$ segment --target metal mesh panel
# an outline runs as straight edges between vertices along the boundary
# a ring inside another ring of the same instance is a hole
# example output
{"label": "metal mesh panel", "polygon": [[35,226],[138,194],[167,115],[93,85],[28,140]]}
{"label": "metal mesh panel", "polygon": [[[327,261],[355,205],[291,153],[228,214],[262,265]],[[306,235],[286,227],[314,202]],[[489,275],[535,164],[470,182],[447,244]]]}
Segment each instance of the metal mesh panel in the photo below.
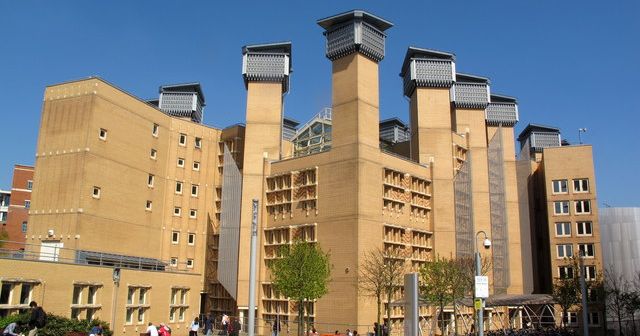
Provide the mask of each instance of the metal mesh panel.
{"label": "metal mesh panel", "polygon": [[326,55],[330,60],[334,60],[340,58],[356,51],[355,36],[355,21],[337,28],[331,31],[326,33],[327,41],[327,46]]}
{"label": "metal mesh panel", "polygon": [[176,117],[191,118],[192,121],[201,122],[202,110],[202,106],[198,101],[198,97],[196,94],[189,92],[172,92],[168,93],[166,92],[161,94],[159,109],[168,114]]}
{"label": "metal mesh panel", "polygon": [[282,53],[248,53],[246,61],[246,71],[245,75],[247,80],[256,81],[269,81],[280,82],[285,78],[287,62],[286,55]]}
{"label": "metal mesh panel", "polygon": [[454,88],[454,102],[456,107],[469,108],[486,108],[489,101],[488,87],[486,84],[466,83],[455,83]]}
{"label": "metal mesh panel", "polygon": [[385,51],[385,35],[377,29],[364,22],[361,23],[361,41],[360,52],[369,57],[377,61],[381,61],[384,57]]}
{"label": "metal mesh panel", "polygon": [[518,120],[518,114],[517,105],[512,103],[489,103],[486,110],[486,121],[488,125],[497,125],[501,124],[505,126],[512,126],[516,124]]}
{"label": "metal mesh panel", "polygon": [[530,137],[531,143],[531,147],[535,150],[540,150],[543,148],[554,147],[558,147],[561,145],[560,138],[560,134],[552,132],[532,132]]}
{"label": "metal mesh panel", "polygon": [[506,206],[504,175],[504,164],[502,140],[502,131],[500,127],[489,143],[488,152],[489,183],[490,205],[491,230],[493,263],[494,291],[498,294],[505,293],[509,284],[508,238],[508,228]]}
{"label": "metal mesh panel", "polygon": [[218,280],[235,300],[237,295],[238,258],[241,202],[242,176],[226,144],[224,148],[223,182],[222,187],[221,218],[219,244]]}
{"label": "metal mesh panel", "polygon": [[421,59],[412,59],[410,66],[410,70],[406,72],[403,79],[404,91],[405,95],[410,96],[416,87],[450,87],[454,84],[453,72],[453,62],[449,60]]}
{"label": "metal mesh panel", "polygon": [[473,258],[474,235],[472,197],[471,174],[471,155],[467,154],[467,160],[462,165],[454,179],[455,215],[456,247],[456,258]]}

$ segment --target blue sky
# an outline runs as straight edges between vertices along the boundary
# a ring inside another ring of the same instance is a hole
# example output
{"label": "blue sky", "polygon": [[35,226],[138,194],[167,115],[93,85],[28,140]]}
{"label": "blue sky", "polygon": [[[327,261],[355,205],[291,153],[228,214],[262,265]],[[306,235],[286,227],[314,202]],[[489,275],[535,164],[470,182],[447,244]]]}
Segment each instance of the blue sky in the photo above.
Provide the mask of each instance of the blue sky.
{"label": "blue sky", "polygon": [[303,122],[322,108],[330,105],[330,63],[324,56],[324,38],[316,20],[355,8],[367,10],[394,23],[388,33],[386,57],[380,64],[380,118],[397,117],[408,121],[408,103],[403,97],[398,73],[407,47],[412,46],[450,51],[457,55],[457,71],[490,76],[493,92],[515,96],[519,99],[520,122],[516,127],[517,133],[531,121],[560,127],[564,138],[577,144],[578,128],[589,128],[582,141],[594,145],[599,202],[617,206],[640,206],[640,179],[635,176],[640,164],[640,150],[637,145],[640,108],[638,91],[640,74],[640,1],[403,1],[243,1],[231,2],[197,1],[0,1],[0,128],[3,138],[2,158],[0,162],[0,188],[9,189],[13,163],[33,164],[44,89],[46,85],[96,75],[141,98],[156,97],[159,84],[201,81],[207,101],[204,122],[221,128],[244,120],[245,92],[241,76],[241,49],[242,45],[289,40],[293,43],[293,70],[290,93],[286,98],[286,114]]}

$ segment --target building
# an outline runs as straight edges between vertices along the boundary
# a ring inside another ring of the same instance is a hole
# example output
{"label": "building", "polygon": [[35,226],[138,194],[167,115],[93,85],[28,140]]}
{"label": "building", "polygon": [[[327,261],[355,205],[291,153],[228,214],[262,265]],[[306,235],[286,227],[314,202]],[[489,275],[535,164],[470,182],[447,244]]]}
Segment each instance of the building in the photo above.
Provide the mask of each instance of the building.
{"label": "building", "polygon": [[[576,267],[573,258],[583,257],[585,268],[585,280],[590,281],[602,280],[604,275],[598,211],[596,185],[592,149],[591,145],[563,145],[559,128],[534,124],[530,124],[520,134],[518,138],[521,144],[519,175],[525,178],[521,185],[528,187],[531,248],[524,252],[530,254],[523,260],[531,260],[532,283],[528,287],[539,293],[551,293],[555,279],[570,278],[578,276],[580,272]],[[590,295],[589,308],[589,326],[594,330],[590,333],[602,334],[604,325],[604,308],[602,302]],[[576,327],[582,324],[580,309],[576,308],[561,318],[570,325]]]}
{"label": "building", "polygon": [[2,230],[6,230],[7,220],[7,216],[9,208],[10,199],[11,193],[10,191],[0,190],[0,223],[2,226]]}
{"label": "building", "polygon": [[25,165],[14,165],[11,193],[11,199],[7,215],[6,228],[8,235],[8,239],[12,243],[7,243],[5,247],[10,249],[23,247],[22,245],[25,241],[25,236],[27,231],[29,219],[29,212],[31,201],[31,197],[33,186],[34,167]]}
{"label": "building", "polygon": [[[377,317],[372,299],[357,292],[363,254],[377,248],[397,252],[397,260],[413,271],[438,255],[472,259],[480,230],[492,237],[492,249],[479,252],[493,265],[489,273],[492,295],[515,296],[531,293],[523,276],[535,263],[529,248],[529,211],[527,193],[548,192],[538,188],[522,193],[517,182],[522,162],[515,160],[514,127],[519,118],[516,98],[493,94],[487,77],[457,73],[455,54],[409,46],[400,71],[412,123],[408,126],[396,119],[380,122],[378,82],[380,62],[384,59],[386,32],[393,24],[368,12],[357,10],[318,20],[327,40],[326,55],[332,65],[332,107],[323,110],[301,127],[283,116],[283,98],[289,90],[292,51],[290,42],[243,46],[243,78],[247,92],[246,123],[221,129],[201,124],[204,96],[198,83],[161,86],[159,99],[143,101],[101,79],[92,78],[48,86],[45,91],[24,260],[0,259],[1,269],[16,269],[13,275],[0,274],[5,292],[22,291],[0,305],[6,314],[22,308],[23,296],[39,298],[50,311],[74,317],[100,317],[124,333],[139,332],[146,323],[166,320],[175,329],[185,328],[192,318],[204,312],[225,313],[243,318],[248,314],[249,246],[254,203],[256,199],[259,239],[257,311],[261,334],[269,332],[267,323],[279,315],[282,321],[295,323],[297,307],[273,289],[267,264],[278,257],[280,248],[299,238],[330,251],[333,272],[328,295],[314,302],[307,302],[304,308],[321,332],[352,327],[364,332]],[[544,168],[551,180],[561,173],[556,151],[563,148],[547,148],[524,161],[532,172]],[[519,306],[489,311],[487,329],[510,322],[523,314]],[[587,191],[573,202],[596,199],[593,171],[578,167],[566,180],[587,179]],[[403,307],[393,307],[390,319],[396,332],[402,331]],[[572,150],[577,159],[591,159],[588,145]],[[68,273],[70,277],[48,281],[51,270]],[[432,325],[436,315],[423,307],[419,313]],[[458,312],[468,325],[473,318],[470,308]],[[536,132],[520,136],[539,141]],[[442,313],[453,322],[453,308]],[[394,300],[403,295],[400,287]]]}
{"label": "building", "polygon": [[601,235],[601,242],[603,253],[603,263],[606,270],[614,274],[618,274],[623,276],[625,280],[631,283],[640,280],[640,250],[636,247],[640,246],[640,212],[640,208],[636,207],[621,208],[617,207],[606,207],[599,210],[599,216]]}

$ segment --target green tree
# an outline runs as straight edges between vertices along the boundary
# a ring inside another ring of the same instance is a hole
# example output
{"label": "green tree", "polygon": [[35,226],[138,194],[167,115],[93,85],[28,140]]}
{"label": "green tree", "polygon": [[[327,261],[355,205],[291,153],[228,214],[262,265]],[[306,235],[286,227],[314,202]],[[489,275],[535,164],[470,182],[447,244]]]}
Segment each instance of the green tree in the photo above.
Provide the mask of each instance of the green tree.
{"label": "green tree", "polygon": [[565,327],[564,318],[569,310],[570,309],[581,302],[580,288],[579,281],[577,277],[571,278],[556,278],[554,282],[553,287],[552,295],[555,302],[561,307],[563,315],[562,322],[562,326]]}
{"label": "green tree", "polygon": [[302,336],[304,331],[303,319],[304,307],[305,301],[310,301],[318,299],[327,293],[330,274],[330,266],[328,253],[323,252],[321,248],[315,244],[306,242],[299,240],[295,240],[292,245],[283,247],[282,254],[282,258],[274,260],[269,266],[271,273],[274,288],[282,293],[286,296],[296,301],[298,309],[298,335]]}
{"label": "green tree", "polygon": [[391,301],[394,293],[402,283],[405,272],[404,260],[399,256],[398,252],[392,251],[388,251],[379,248],[366,252],[360,267],[360,278],[358,282],[360,289],[366,294],[376,298],[377,308],[377,322],[380,326],[382,299],[385,296],[388,303],[386,308],[387,320],[387,328],[391,334]]}
{"label": "green tree", "polygon": [[453,259],[448,259],[437,256],[435,260],[424,264],[419,270],[421,284],[420,285],[420,296],[430,303],[437,304],[440,309],[441,325],[441,331],[444,332],[445,328],[445,322],[443,312],[445,306],[454,303],[455,294],[455,286],[452,281],[459,273],[457,268]]}

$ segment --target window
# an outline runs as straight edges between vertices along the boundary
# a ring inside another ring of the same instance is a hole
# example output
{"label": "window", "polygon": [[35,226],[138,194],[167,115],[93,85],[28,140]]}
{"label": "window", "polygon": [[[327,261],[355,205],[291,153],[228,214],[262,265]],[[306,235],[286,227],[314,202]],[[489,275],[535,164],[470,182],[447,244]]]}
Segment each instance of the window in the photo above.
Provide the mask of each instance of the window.
{"label": "window", "polygon": [[177,161],[177,166],[180,167],[184,167],[185,160],[183,159],[185,158],[178,158]]}
{"label": "window", "polygon": [[571,236],[571,223],[567,222],[557,222],[559,223],[555,223],[556,231],[556,237],[566,237]]}
{"label": "window", "polygon": [[578,245],[581,255],[587,258],[593,258],[594,256],[594,244],[590,243],[588,244],[580,244]]}
{"label": "window", "polygon": [[140,288],[139,293],[139,299],[138,303],[141,304],[141,305],[146,303],[146,297],[147,289],[145,288]]}
{"label": "window", "polygon": [[568,191],[567,184],[567,180],[565,179],[561,179],[563,180],[553,180],[552,182],[553,188],[553,192],[554,194],[567,193]]}
{"label": "window", "polygon": [[152,135],[156,137],[157,137],[159,133],[159,125],[154,123],[152,129]]}
{"label": "window", "polygon": [[196,197],[198,196],[198,192],[199,186],[194,184],[192,186],[191,192],[191,196]]}
{"label": "window", "polygon": [[181,216],[181,208],[179,207],[174,207],[174,216]]}
{"label": "window", "polygon": [[567,201],[558,201],[554,202],[554,214],[557,215],[565,215],[569,214],[569,202]]}
{"label": "window", "polygon": [[101,188],[94,185],[92,193],[92,197],[98,199],[100,198],[101,190]]}
{"label": "window", "polygon": [[127,300],[127,304],[133,304],[133,298],[135,295],[135,291],[137,290],[133,287],[131,287],[128,289]]}
{"label": "window", "polygon": [[193,164],[193,170],[195,171],[199,171],[200,169],[200,163],[198,161],[194,161]]}
{"label": "window", "polygon": [[202,139],[198,137],[196,137],[195,140],[195,148],[201,148],[202,146]]}
{"label": "window", "polygon": [[169,319],[170,322],[174,322],[175,321],[175,317],[177,308],[170,308],[170,312]]}
{"label": "window", "polygon": [[192,259],[187,259],[187,268],[193,268],[194,264],[194,260]]}
{"label": "window", "polygon": [[568,312],[565,314],[566,313],[562,313],[562,319],[564,324],[567,325],[573,325],[577,324],[577,312]]}
{"label": "window", "polygon": [[176,182],[176,186],[175,191],[176,194],[182,194],[182,189],[183,183],[181,182]]}
{"label": "window", "polygon": [[185,305],[187,302],[187,290],[183,290],[181,293],[181,299],[180,303],[183,305]]}
{"label": "window", "polygon": [[144,323],[144,317],[145,309],[141,307],[137,309],[139,310],[138,311],[137,322],[140,324]]}
{"label": "window", "polygon": [[33,182],[32,180],[28,180],[27,183],[27,188],[28,190],[32,190],[33,188]]}
{"label": "window", "polygon": [[170,257],[170,266],[175,267],[177,267],[178,263],[178,261],[176,257],[172,257],[171,259]]}
{"label": "window", "polygon": [[190,218],[196,218],[197,216],[197,210],[193,209],[190,209],[190,214],[189,212]]}
{"label": "window", "polygon": [[[25,200],[24,205],[26,209],[30,209],[30,207],[31,201],[29,200]],[[99,191],[98,192],[99,194]]]}
{"label": "window", "polygon": [[592,288],[588,288],[587,291],[587,298],[588,302],[595,302],[599,301],[599,293],[597,289]]}
{"label": "window", "polygon": [[98,288],[97,286],[90,286],[88,287],[87,304],[95,304],[96,302],[96,295]]}
{"label": "window", "polygon": [[588,317],[588,324],[594,326],[599,326],[600,324],[600,319],[599,312],[589,312]]}
{"label": "window", "polygon": [[188,236],[188,243],[189,245],[193,245],[195,244],[195,240],[196,236],[195,233],[189,233]]}
{"label": "window", "polygon": [[569,266],[560,266],[559,268],[558,266],[559,273],[559,277],[563,279],[573,278],[574,276],[573,267]]}
{"label": "window", "polygon": [[107,135],[107,131],[106,129],[100,128],[99,135],[99,139],[104,141],[105,139],[106,141]]}
{"label": "window", "polygon": [[179,243],[179,237],[180,233],[177,231],[173,231],[172,234],[172,243],[176,244]]}
{"label": "window", "polygon": [[171,305],[176,304],[177,301],[178,289],[173,288],[172,290],[171,288]]}
{"label": "window", "polygon": [[148,200],[146,202],[146,210],[151,211],[152,209],[152,201]]}
{"label": "window", "polygon": [[573,245],[571,244],[560,244],[555,246],[557,246],[557,258],[568,258],[573,257]]}
{"label": "window", "polygon": [[595,280],[596,278],[596,271],[595,266],[585,266],[585,280],[589,281],[591,280]]}
{"label": "window", "polygon": [[71,310],[71,319],[74,319],[79,320],[80,316],[81,309],[73,308]]}
{"label": "window", "polygon": [[25,233],[27,232],[28,224],[28,222],[27,221],[23,221],[22,224],[22,232]]}
{"label": "window", "polygon": [[186,138],[187,138],[186,134],[184,134],[180,133],[179,138],[179,145],[184,146],[186,145]]}
{"label": "window", "polygon": [[578,214],[588,214],[591,212],[590,209],[590,201],[588,200],[577,200],[579,201],[575,201],[575,213]]}
{"label": "window", "polygon": [[180,322],[184,321],[185,317],[186,308],[180,308],[179,311],[179,318],[178,318]]}
{"label": "window", "polygon": [[153,174],[149,174],[148,177],[148,187],[152,187],[154,186],[155,176]]}
{"label": "window", "polygon": [[2,285],[0,293],[0,304],[10,304],[11,300],[11,296],[13,288],[13,284],[9,283],[2,283]]}
{"label": "window", "polygon": [[81,304],[82,294],[82,290],[83,290],[82,286],[76,285],[75,285],[73,290],[72,303],[76,305]]}
{"label": "window", "polygon": [[592,234],[592,222],[577,222],[577,235],[580,236],[591,236]]}
{"label": "window", "polygon": [[574,192],[578,193],[582,193],[590,191],[589,190],[589,183],[588,179],[575,179],[573,180]]}
{"label": "window", "polygon": [[94,318],[95,312],[96,310],[91,308],[87,308],[89,309],[86,309],[86,318],[87,320],[92,321]]}
{"label": "window", "polygon": [[150,158],[155,160],[156,158],[157,160],[157,150],[155,149],[151,149],[150,152]]}
{"label": "window", "polygon": [[125,320],[127,324],[131,324],[132,322],[132,318],[134,309],[132,308],[127,308],[126,311],[126,315]]}
{"label": "window", "polygon": [[23,283],[21,287],[20,299],[19,303],[23,305],[27,305],[30,303],[33,286],[32,285],[27,283]]}

